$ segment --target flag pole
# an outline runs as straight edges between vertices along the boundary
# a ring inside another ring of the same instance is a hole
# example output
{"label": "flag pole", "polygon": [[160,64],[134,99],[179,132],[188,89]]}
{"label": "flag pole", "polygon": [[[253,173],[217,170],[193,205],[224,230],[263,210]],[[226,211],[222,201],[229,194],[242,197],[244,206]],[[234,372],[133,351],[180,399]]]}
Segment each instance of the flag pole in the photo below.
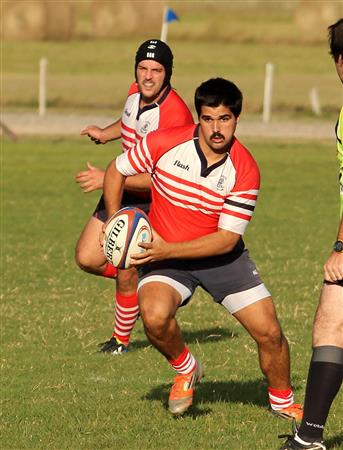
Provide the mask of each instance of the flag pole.
{"label": "flag pole", "polygon": [[168,8],[166,5],[164,8],[162,20],[161,35],[160,40],[166,43],[167,41],[168,27],[167,14]]}

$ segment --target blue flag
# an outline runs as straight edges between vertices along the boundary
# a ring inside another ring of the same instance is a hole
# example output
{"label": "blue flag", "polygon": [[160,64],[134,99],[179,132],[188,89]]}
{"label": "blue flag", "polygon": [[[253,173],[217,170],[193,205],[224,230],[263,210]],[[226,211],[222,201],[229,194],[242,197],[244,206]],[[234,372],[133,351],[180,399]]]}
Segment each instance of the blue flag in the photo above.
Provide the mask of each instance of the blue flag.
{"label": "blue flag", "polygon": [[172,10],[168,8],[166,14],[165,20],[166,22],[170,22],[174,21],[179,20],[179,19],[175,12]]}

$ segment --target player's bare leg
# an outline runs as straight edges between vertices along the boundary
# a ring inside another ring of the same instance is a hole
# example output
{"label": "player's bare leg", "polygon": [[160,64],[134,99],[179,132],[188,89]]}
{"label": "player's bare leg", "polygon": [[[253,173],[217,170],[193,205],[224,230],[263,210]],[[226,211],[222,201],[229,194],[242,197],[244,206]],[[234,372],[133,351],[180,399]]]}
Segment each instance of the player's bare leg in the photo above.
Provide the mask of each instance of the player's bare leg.
{"label": "player's bare leg", "polygon": [[275,310],[271,296],[250,305],[234,314],[234,316],[247,330],[256,342],[258,347],[260,367],[263,373],[266,377],[271,387],[278,389],[286,389],[290,384],[290,362],[288,345],[286,340],[282,333],[280,325],[277,319]]}
{"label": "player's bare leg", "polygon": [[125,353],[128,348],[131,332],[137,319],[139,310],[138,305],[138,300],[136,291],[137,287],[138,275],[136,269],[131,269],[118,271],[107,262],[100,244],[99,238],[103,225],[102,221],[92,216],[87,223],[82,232],[76,246],[75,257],[77,263],[81,269],[92,274],[105,277],[112,278],[118,277],[117,282],[117,287],[115,295],[115,309],[114,330],[110,339],[100,344],[101,351],[110,353],[115,355]]}
{"label": "player's bare leg", "polygon": [[180,329],[176,320],[175,315],[180,302],[180,294],[171,287],[163,283],[151,282],[141,287],[139,294],[140,302],[140,308],[146,334],[151,343],[166,357],[170,365],[176,370],[177,374],[174,379],[174,383],[171,389],[168,402],[170,412],[175,415],[182,414],[191,406],[193,402],[194,388],[195,384],[200,381],[203,375],[202,365],[198,363],[185,345],[182,338]]}
{"label": "player's bare leg", "polygon": [[324,284],[322,290],[320,300],[315,317],[313,331],[313,347],[316,347],[326,345],[330,345],[343,348],[343,290],[342,286],[331,284]]}
{"label": "player's bare leg", "polygon": [[75,259],[78,266],[86,272],[101,276],[104,272],[107,265],[106,259],[99,241],[99,237],[102,229],[103,223],[102,221],[93,216],[92,216],[87,223],[82,231],[76,246],[75,253]]}
{"label": "player's bare leg", "polygon": [[310,443],[315,442],[325,448],[322,442],[326,421],[332,404],[343,382],[343,287],[337,284],[324,284],[315,318],[313,330],[313,351],[308,373],[304,406],[304,416],[299,428],[292,439],[281,448],[286,448],[291,443],[300,447],[299,443]]}
{"label": "player's bare leg", "polygon": [[184,343],[181,336],[181,332],[175,317],[177,309],[180,303],[180,295],[176,290],[164,283],[152,282],[141,287],[139,293],[139,299],[140,311],[144,326],[146,335],[150,341],[168,360],[177,358],[184,349]]}
{"label": "player's bare leg", "polygon": [[290,383],[290,359],[288,343],[282,332],[279,322],[277,318],[274,305],[271,296],[250,305],[234,314],[236,318],[247,330],[256,342],[258,347],[259,361],[262,372],[266,376],[269,386],[268,390],[271,409],[281,417],[301,419],[302,413],[300,406],[293,403],[293,395]]}

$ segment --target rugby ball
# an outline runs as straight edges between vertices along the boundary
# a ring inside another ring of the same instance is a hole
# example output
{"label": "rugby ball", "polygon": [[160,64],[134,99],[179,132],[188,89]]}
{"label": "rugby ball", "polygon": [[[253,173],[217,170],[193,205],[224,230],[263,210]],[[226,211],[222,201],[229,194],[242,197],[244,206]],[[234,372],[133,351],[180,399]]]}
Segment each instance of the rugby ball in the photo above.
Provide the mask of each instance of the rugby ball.
{"label": "rugby ball", "polygon": [[121,209],[110,218],[105,228],[103,244],[103,250],[107,260],[114,266],[120,269],[127,269],[130,265],[130,260],[131,254],[140,253],[146,251],[137,245],[142,242],[151,242],[152,238],[152,229],[148,217],[143,211],[138,208],[132,207],[127,207]]}

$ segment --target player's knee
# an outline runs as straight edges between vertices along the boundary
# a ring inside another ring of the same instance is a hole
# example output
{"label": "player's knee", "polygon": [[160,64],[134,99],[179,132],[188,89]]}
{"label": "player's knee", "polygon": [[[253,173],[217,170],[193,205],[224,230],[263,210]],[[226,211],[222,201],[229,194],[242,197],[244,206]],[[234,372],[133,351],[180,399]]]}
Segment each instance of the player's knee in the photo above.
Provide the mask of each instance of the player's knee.
{"label": "player's knee", "polygon": [[256,342],[260,345],[267,346],[271,348],[280,348],[282,345],[283,340],[285,340],[285,338],[282,333],[282,331],[278,323],[274,323],[276,324],[272,324],[255,338]]}
{"label": "player's knee", "polygon": [[157,337],[158,336],[163,337],[167,329],[170,318],[170,312],[165,309],[158,306],[157,302],[150,298],[151,299],[140,299],[140,312],[143,323],[146,330],[150,334],[152,334]]}
{"label": "player's knee", "polygon": [[75,253],[75,261],[79,268],[84,271],[87,272],[92,272],[94,269],[94,262],[92,259],[91,255],[87,252],[85,252],[81,249],[77,247],[76,246]]}

